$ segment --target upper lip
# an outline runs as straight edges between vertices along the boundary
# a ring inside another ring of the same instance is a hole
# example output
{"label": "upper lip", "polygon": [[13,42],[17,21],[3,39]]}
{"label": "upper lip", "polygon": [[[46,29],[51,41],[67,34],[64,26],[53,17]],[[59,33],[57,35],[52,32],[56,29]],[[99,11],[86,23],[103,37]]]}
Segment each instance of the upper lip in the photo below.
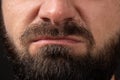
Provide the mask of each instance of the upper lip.
{"label": "upper lip", "polygon": [[32,42],[36,42],[42,40],[68,40],[76,42],[82,42],[82,40],[81,39],[77,37],[72,37],[74,36],[70,37],[65,37],[67,36],[63,37],[56,37],[44,36],[39,36],[41,37],[36,37],[36,38],[32,40]]}

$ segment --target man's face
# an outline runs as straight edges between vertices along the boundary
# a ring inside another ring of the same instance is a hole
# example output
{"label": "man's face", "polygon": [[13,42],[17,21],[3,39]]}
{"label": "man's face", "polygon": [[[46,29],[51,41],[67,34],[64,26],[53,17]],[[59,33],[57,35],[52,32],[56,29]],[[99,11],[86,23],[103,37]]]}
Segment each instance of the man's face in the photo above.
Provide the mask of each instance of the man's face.
{"label": "man's face", "polygon": [[[26,65],[28,69],[25,68],[26,73],[25,74],[29,75],[28,80],[32,75],[33,80],[37,79],[49,80],[50,77],[53,80],[74,80],[72,79],[79,80],[87,80],[91,78],[91,80],[99,80],[101,76],[103,77],[109,74],[109,78],[107,77],[103,78],[102,80],[110,78],[112,71],[113,67],[112,66],[118,55],[117,51],[119,47],[120,32],[120,0],[2,0],[2,6],[3,18],[7,37],[10,42],[11,46],[13,46],[17,56],[18,56],[20,61]],[[34,74],[34,79],[33,77]]]}

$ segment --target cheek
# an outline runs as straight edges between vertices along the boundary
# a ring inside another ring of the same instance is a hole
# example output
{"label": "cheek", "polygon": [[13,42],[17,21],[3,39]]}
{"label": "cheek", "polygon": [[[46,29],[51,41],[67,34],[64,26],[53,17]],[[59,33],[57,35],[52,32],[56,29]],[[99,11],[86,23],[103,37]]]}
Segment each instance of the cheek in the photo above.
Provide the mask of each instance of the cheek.
{"label": "cheek", "polygon": [[[96,44],[96,48],[102,48],[106,42],[114,36],[116,36],[116,31],[117,33],[120,29],[120,21],[119,23],[120,19],[120,8],[118,3],[117,2],[117,1],[112,0],[108,0],[104,1],[106,0],[97,1],[95,2],[94,0],[90,2],[88,0],[83,0],[85,1],[80,0],[82,1],[81,4],[80,6],[79,4],[79,7],[81,11],[82,18],[83,18],[86,24],[91,31],[95,40]],[[89,4],[87,3],[89,2]],[[84,6],[85,5],[87,6]]]}
{"label": "cheek", "polygon": [[110,40],[114,35],[115,37],[118,31],[119,33],[120,28],[119,24],[120,25],[119,21],[120,19],[120,13],[118,14],[114,14],[117,12],[109,14],[105,13],[98,15],[102,17],[96,17],[93,21],[91,20],[89,24],[90,26],[91,31],[94,37],[96,44],[96,46],[101,47],[103,47],[106,42]]}
{"label": "cheek", "polygon": [[[6,0],[2,2],[2,7],[3,15],[5,26],[7,26],[6,30],[9,31],[10,29],[11,33],[9,34],[14,34],[14,30],[16,32],[18,30],[20,30],[27,26],[31,23],[33,22],[37,15],[37,11],[40,6],[40,2],[41,3],[39,0],[34,1],[32,0],[25,0],[27,1],[19,0],[14,0],[12,1]],[[39,1],[39,3],[37,2]]]}
{"label": "cheek", "polygon": [[[15,45],[20,46],[20,43],[19,38],[28,25],[30,25],[34,20],[37,15],[37,12],[36,12],[40,6],[40,1],[38,0],[37,0],[33,2],[33,0],[25,0],[27,1],[21,0],[15,0],[11,1],[7,0],[4,0],[2,3],[2,5],[3,17],[6,30],[6,31],[8,35],[12,40],[13,42],[14,40]],[[37,2],[39,1],[39,3]]]}

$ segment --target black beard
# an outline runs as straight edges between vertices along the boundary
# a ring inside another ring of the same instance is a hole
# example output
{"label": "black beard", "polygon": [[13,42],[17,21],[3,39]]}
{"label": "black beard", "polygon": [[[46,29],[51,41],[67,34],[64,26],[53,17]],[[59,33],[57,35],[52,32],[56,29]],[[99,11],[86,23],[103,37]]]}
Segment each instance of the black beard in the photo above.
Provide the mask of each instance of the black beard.
{"label": "black beard", "polygon": [[82,56],[77,56],[71,55],[69,54],[74,54],[71,50],[70,48],[64,46],[58,45],[48,45],[44,46],[38,50],[35,56],[31,56],[28,50],[24,51],[24,53],[25,55],[21,58],[18,56],[19,52],[18,53],[14,52],[14,47],[11,46],[13,46],[7,38],[8,47],[7,45],[9,56],[13,62],[14,67],[13,68],[15,73],[14,74],[14,80],[110,80],[113,74],[117,64],[117,59],[119,59],[120,50],[120,35],[118,34],[117,38],[111,39],[110,42],[106,43],[104,47],[96,53],[94,54],[99,54],[95,57],[91,56],[92,53],[89,51],[86,53],[84,53],[88,55]]}
{"label": "black beard", "polygon": [[115,39],[117,40],[110,40],[109,45],[107,45],[108,43],[99,51],[95,54],[99,54],[95,57],[91,56],[92,53],[89,51],[86,53],[84,53],[88,55],[82,56],[77,56],[71,55],[69,54],[74,54],[74,52],[72,52],[70,48],[64,46],[58,45],[48,45],[44,46],[38,50],[35,56],[31,56],[29,52],[29,51],[24,52],[24,57],[22,57],[22,59],[17,56],[14,55],[14,59],[12,58],[14,62],[15,80],[110,80],[114,72],[117,65],[117,59],[119,58],[120,50],[120,37],[118,34],[118,38]]}
{"label": "black beard", "polygon": [[[38,54],[33,57],[32,57],[28,54],[26,54],[22,60],[15,59],[19,61],[17,61],[13,60],[15,61],[15,68],[14,66],[15,75],[15,80],[110,80],[111,77],[115,68],[116,64],[116,57],[115,53],[110,52],[112,53],[109,55],[100,55],[97,59],[92,57],[89,55],[87,55],[83,57],[79,56],[79,57],[72,56],[66,53],[70,53],[70,49],[60,45],[48,45],[43,47],[38,51]],[[108,57],[105,57],[106,56]],[[17,62],[17,65],[16,63]]]}
{"label": "black beard", "polygon": [[[95,58],[90,55],[90,54],[94,54],[90,52],[86,53],[88,55],[84,56],[77,56],[69,55],[70,53],[73,54],[70,49],[64,46],[58,45],[48,45],[44,46],[38,51],[34,57],[30,56],[29,52],[28,51],[24,52],[25,54],[23,58],[22,59],[18,57],[19,51],[18,53],[14,52],[14,48],[15,48],[11,42],[7,39],[6,41],[6,37],[4,35],[1,35],[3,38],[4,36],[3,41],[5,41],[8,43],[7,46],[6,50],[7,50],[9,54],[8,56],[11,57],[14,67],[14,80],[110,80],[111,76],[112,76],[114,71],[117,64],[117,59],[119,58],[120,50],[120,35],[118,35],[118,40],[117,37],[115,42],[112,38],[108,46],[108,43],[99,51],[95,54],[99,54]],[[1,26],[1,30],[0,33],[5,34],[6,34],[4,26]],[[54,35],[56,36],[58,33]],[[71,30],[73,30],[72,28]],[[70,32],[69,30],[68,32]],[[86,36],[85,37],[86,39]],[[92,42],[92,39],[91,40]],[[5,44],[6,46],[6,43]]]}
{"label": "black beard", "polygon": [[88,52],[86,56],[77,56],[69,55],[70,53],[72,54],[74,53],[70,52],[70,48],[65,47],[60,45],[47,45],[42,47],[34,57],[30,56],[28,51],[25,56],[21,59],[20,60],[17,54],[13,52],[13,54],[11,53],[13,50],[9,48],[10,53],[9,54],[14,65],[14,80],[110,80],[111,76],[112,76],[117,64],[117,60],[119,57],[120,52],[119,48],[120,42],[120,37],[117,43],[113,43],[115,42],[111,40],[111,44],[110,42],[109,46],[106,46],[97,53],[98,55],[98,57],[93,57],[89,54],[94,54],[89,52]]}

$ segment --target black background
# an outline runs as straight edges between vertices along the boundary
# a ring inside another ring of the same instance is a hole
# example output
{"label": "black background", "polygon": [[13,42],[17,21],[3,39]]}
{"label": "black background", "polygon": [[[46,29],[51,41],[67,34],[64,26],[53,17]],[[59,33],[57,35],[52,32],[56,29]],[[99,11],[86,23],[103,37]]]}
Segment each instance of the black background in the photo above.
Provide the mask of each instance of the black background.
{"label": "black background", "polygon": [[1,35],[0,38],[0,80],[13,80],[13,76],[12,65],[8,59],[7,54],[6,53],[8,52],[6,52],[3,44],[1,43],[3,43],[2,40]]}

